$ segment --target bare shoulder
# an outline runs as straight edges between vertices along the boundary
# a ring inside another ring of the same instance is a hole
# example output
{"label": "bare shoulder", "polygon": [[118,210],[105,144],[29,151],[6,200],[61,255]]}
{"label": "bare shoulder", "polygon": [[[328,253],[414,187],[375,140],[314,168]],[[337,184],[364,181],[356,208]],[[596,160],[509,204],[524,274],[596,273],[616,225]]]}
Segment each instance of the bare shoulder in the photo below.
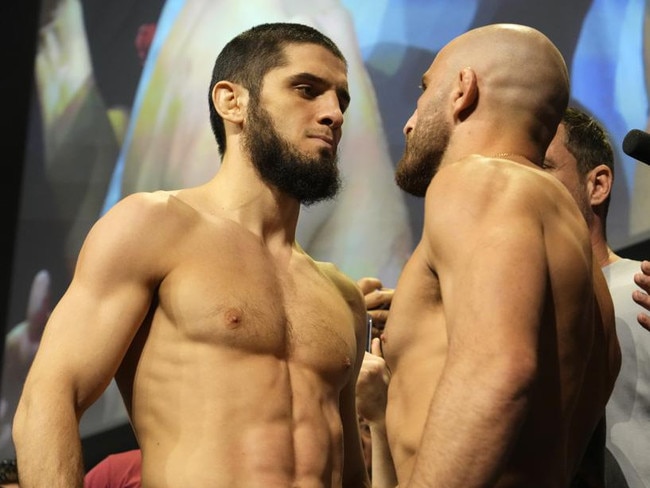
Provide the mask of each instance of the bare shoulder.
{"label": "bare shoulder", "polygon": [[441,169],[432,181],[427,197],[427,206],[441,211],[434,212],[439,215],[447,215],[451,218],[458,218],[467,215],[478,216],[471,210],[479,210],[479,216],[500,215],[515,213],[543,217],[553,214],[553,211],[578,210],[569,193],[556,178],[537,168],[528,166],[507,160],[488,158],[476,155],[466,158]]}
{"label": "bare shoulder", "polygon": [[79,263],[87,263],[90,258],[97,266],[104,262],[140,264],[144,266],[151,264],[151,259],[161,257],[165,248],[169,248],[173,240],[185,230],[191,220],[191,213],[175,200],[172,192],[137,193],[127,196],[117,203],[95,223],[86,237],[79,256]]}
{"label": "bare shoulder", "polygon": [[192,219],[192,215],[196,219],[196,214],[191,208],[176,197],[174,192],[162,191],[134,193],[125,197],[113,206],[104,216],[99,219],[93,228],[92,233],[101,233],[105,237],[113,236],[117,237],[148,238],[159,236],[166,230],[178,230],[178,226],[187,225]]}
{"label": "bare shoulder", "polygon": [[487,251],[481,246],[492,242],[493,251],[505,256],[514,253],[513,245],[523,250],[528,246],[536,246],[569,241],[575,249],[586,256],[589,248],[589,236],[584,218],[568,191],[554,178],[541,170],[510,161],[473,156],[442,168],[433,179],[427,191],[425,202],[425,218],[422,248],[429,263],[443,259],[447,262],[456,262]]}
{"label": "bare shoulder", "polygon": [[98,222],[108,221],[110,223],[121,223],[124,219],[135,224],[145,224],[150,222],[157,217],[163,217],[172,213],[180,211],[183,206],[180,201],[175,196],[177,192],[163,191],[157,191],[153,192],[140,192],[131,194],[125,197],[114,205]]}

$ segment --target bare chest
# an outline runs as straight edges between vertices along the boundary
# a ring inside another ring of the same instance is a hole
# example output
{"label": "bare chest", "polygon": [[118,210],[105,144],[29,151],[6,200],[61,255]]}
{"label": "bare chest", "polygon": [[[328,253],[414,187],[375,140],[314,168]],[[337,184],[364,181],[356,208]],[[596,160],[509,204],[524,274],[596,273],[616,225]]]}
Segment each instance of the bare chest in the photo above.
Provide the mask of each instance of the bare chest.
{"label": "bare chest", "polygon": [[404,268],[399,280],[391,306],[391,312],[383,334],[383,348],[385,359],[395,374],[401,362],[406,361],[410,363],[423,365],[429,363],[433,357],[444,356],[447,346],[447,334],[444,316],[444,308],[438,278],[423,258],[420,250],[416,249]]}
{"label": "bare chest", "polygon": [[159,292],[159,301],[152,325],[152,333],[156,334],[156,326],[178,340],[200,344],[219,353],[240,355],[261,354],[298,363],[336,381],[348,374],[356,353],[354,315],[338,289],[316,269],[302,264],[281,269],[273,259],[258,249],[223,246],[215,249],[194,250],[181,257],[177,264],[162,282]]}

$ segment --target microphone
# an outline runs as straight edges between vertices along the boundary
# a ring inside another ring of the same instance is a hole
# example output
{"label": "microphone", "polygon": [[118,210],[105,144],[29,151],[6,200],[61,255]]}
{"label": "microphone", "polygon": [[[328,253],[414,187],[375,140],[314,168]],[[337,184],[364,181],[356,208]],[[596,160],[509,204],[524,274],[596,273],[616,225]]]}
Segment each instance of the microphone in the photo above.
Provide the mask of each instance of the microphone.
{"label": "microphone", "polygon": [[650,165],[650,134],[644,131],[637,129],[633,129],[628,132],[623,141],[622,146],[623,151],[629,156],[647,165]]}

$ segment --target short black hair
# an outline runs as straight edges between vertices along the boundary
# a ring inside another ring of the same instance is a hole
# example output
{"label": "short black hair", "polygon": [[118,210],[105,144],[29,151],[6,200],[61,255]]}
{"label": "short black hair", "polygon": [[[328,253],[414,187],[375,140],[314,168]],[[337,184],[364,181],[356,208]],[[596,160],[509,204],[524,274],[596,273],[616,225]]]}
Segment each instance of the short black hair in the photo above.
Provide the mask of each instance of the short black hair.
{"label": "short black hair", "polygon": [[[562,120],[565,130],[565,138],[564,143],[567,149],[575,158],[577,162],[577,172],[583,180],[589,172],[599,165],[604,164],[609,168],[614,176],[614,153],[608,136],[604,128],[595,118],[579,108],[571,106],[565,111]],[[604,216],[607,215],[611,194],[603,204]]]}
{"label": "short black hair", "polygon": [[243,32],[227,43],[216,59],[213,70],[208,95],[209,101],[210,123],[222,157],[226,150],[225,129],[223,120],[217,112],[212,102],[212,89],[217,82],[224,80],[239,84],[248,90],[252,101],[259,100],[263,78],[271,69],[284,65],[286,61],[284,50],[285,46],[291,44],[313,44],[321,46],[328,50],[347,65],[345,58],[334,42],[329,38],[317,30],[309,26],[295,23],[268,23],[255,26]]}

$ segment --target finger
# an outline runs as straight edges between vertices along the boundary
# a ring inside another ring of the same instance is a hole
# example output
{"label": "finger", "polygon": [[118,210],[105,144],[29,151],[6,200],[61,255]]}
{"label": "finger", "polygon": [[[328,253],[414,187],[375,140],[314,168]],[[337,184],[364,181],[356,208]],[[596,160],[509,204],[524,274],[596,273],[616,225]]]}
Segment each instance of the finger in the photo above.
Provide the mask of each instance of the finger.
{"label": "finger", "polygon": [[636,290],[632,293],[632,297],[635,302],[647,310],[650,311],[650,296],[646,293]]}
{"label": "finger", "polygon": [[637,319],[640,325],[648,331],[650,332],[650,315],[643,313],[639,313],[637,317]]}
{"label": "finger", "polygon": [[634,276],[634,282],[646,292],[646,293],[650,293],[650,277],[648,274],[642,273],[636,273]]}
{"label": "finger", "polygon": [[374,338],[372,341],[371,347],[371,351],[373,355],[384,358],[383,357],[383,355],[381,347],[381,339],[379,338]]}
{"label": "finger", "polygon": [[644,274],[649,275],[650,275],[650,261],[648,260],[643,260],[641,263],[641,269]]}
{"label": "finger", "polygon": [[361,290],[364,295],[365,295],[378,289],[382,288],[382,282],[378,278],[372,277],[363,277],[357,281],[357,284]]}
{"label": "finger", "polygon": [[392,299],[394,292],[392,289],[380,288],[382,289],[376,289],[365,294],[364,299],[366,306],[368,310],[384,309],[388,309],[391,305]]}

